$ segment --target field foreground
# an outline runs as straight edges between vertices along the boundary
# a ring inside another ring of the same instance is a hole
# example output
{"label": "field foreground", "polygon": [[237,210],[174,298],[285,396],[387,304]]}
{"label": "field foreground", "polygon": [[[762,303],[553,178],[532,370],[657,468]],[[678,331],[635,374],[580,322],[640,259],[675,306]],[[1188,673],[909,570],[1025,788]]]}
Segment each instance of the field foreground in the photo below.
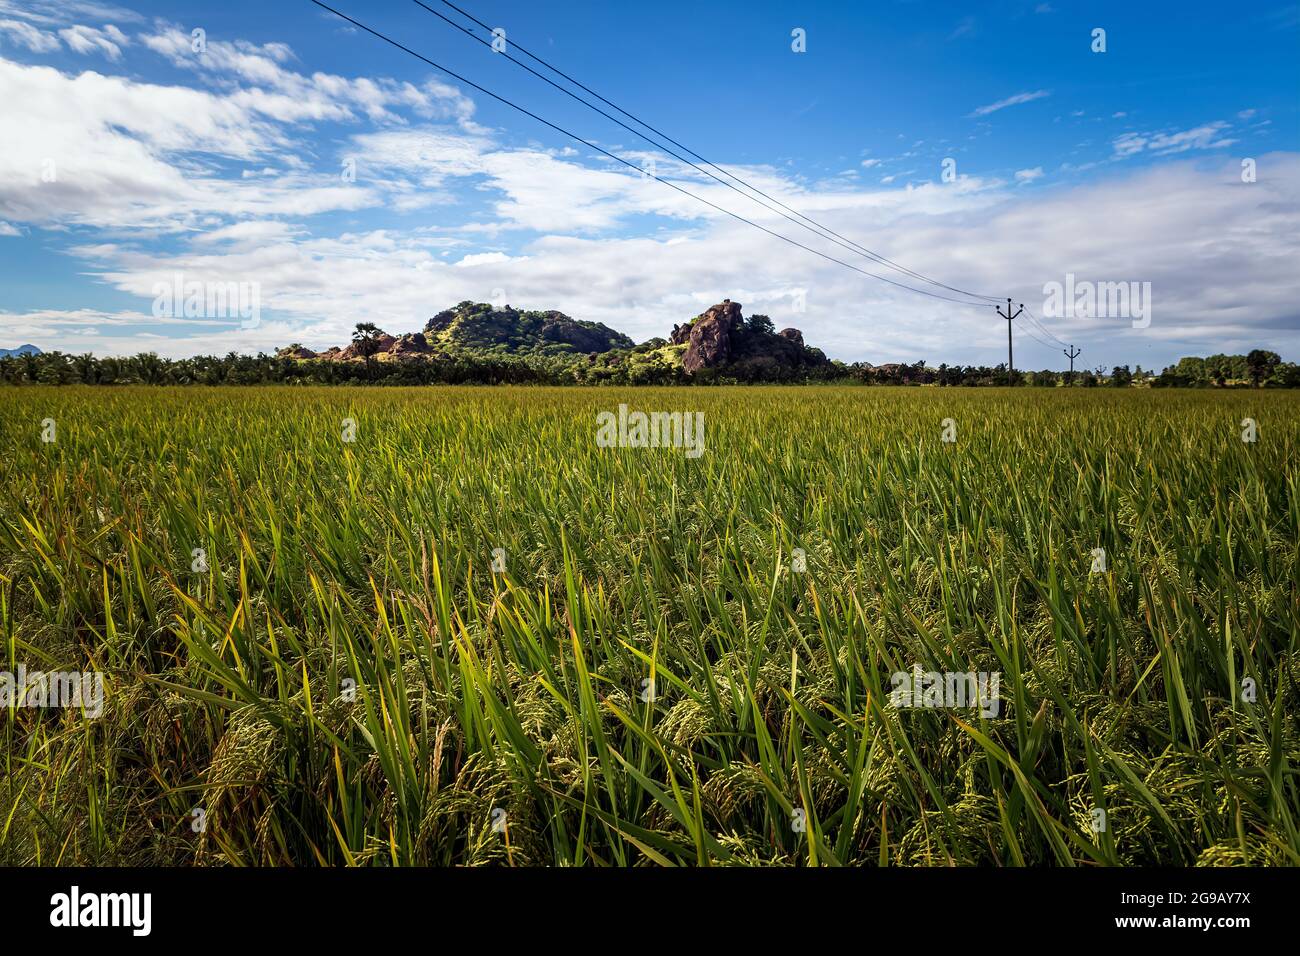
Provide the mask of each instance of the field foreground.
{"label": "field foreground", "polygon": [[[270,388],[0,389],[0,624],[5,670],[103,672],[103,712],[10,706],[3,722],[0,860],[2,864],[1131,864],[1300,864],[1300,478],[1300,394],[1276,392],[795,388],[788,389]],[[704,412],[704,452],[599,446],[596,415],[630,409]],[[896,705],[893,674],[997,674],[998,708]]]}

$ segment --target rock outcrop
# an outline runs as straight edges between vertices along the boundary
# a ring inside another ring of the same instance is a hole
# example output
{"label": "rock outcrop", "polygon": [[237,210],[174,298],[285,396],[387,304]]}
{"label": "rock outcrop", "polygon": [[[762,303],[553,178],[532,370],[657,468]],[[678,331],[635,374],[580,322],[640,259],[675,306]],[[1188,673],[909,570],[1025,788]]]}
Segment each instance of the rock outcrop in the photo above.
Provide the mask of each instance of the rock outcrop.
{"label": "rock outcrop", "polygon": [[432,351],[424,334],[419,332],[405,334],[397,338],[389,351],[391,355],[399,357],[422,355],[428,354]]}
{"label": "rock outcrop", "polygon": [[[375,338],[375,350],[372,354],[372,358],[377,358],[381,355],[390,351],[397,340],[394,336],[385,333]],[[358,343],[354,341],[338,352],[336,357],[341,360],[358,359],[364,359],[365,357],[359,348]]]}
{"label": "rock outcrop", "polygon": [[774,333],[770,319],[761,315],[751,316],[746,322],[740,304],[727,299],[707,310],[691,322],[675,326],[670,341],[676,345],[688,345],[682,359],[684,371],[690,376],[711,369],[740,380],[781,379],[790,377],[794,372],[824,365],[828,362],[822,352],[805,346],[801,331],[791,328]]}
{"label": "rock outcrop", "polygon": [[278,350],[276,354],[278,358],[286,358],[298,360],[304,360],[318,358],[318,353],[297,344],[295,344]]}
{"label": "rock outcrop", "polygon": [[688,348],[683,358],[683,367],[688,374],[693,374],[702,369],[716,367],[727,364],[732,354],[732,339],[744,321],[740,304],[727,299],[712,307],[687,326],[674,327],[672,341],[676,344],[688,343]]}

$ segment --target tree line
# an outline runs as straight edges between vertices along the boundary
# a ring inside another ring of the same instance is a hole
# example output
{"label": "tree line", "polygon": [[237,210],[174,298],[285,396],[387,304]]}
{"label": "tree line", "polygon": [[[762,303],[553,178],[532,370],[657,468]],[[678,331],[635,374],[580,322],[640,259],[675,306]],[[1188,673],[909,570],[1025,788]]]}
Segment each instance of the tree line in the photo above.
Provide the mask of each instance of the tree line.
{"label": "tree line", "polygon": [[263,353],[169,359],[150,353],[121,357],[101,357],[54,352],[0,358],[0,383],[64,385],[247,385],[270,384],[331,385],[529,384],[550,385],[649,385],[790,382],[854,383],[868,385],[932,385],[944,387],[1024,386],[1035,387],[1300,387],[1300,367],[1267,350],[1254,350],[1247,354],[1187,357],[1157,374],[1140,366],[1086,369],[1070,373],[1053,370],[1007,372],[1006,366],[928,366],[925,362],[884,364],[828,362],[814,369],[792,370],[754,366],[730,374],[726,368],[710,369],[691,378],[676,364],[665,361],[646,345],[630,350],[587,356],[504,355],[468,352],[415,361],[375,361],[367,354],[364,362],[300,359]]}

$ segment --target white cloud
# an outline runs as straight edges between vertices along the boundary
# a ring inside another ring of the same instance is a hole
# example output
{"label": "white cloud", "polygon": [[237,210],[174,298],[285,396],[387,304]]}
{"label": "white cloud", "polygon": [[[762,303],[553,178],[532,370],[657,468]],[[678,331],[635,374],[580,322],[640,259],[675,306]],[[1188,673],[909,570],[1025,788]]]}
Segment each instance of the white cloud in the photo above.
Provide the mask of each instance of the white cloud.
{"label": "white cloud", "polygon": [[1028,183],[1043,177],[1044,172],[1041,166],[1016,171],[1014,175],[1015,179],[1020,183]]}
{"label": "white cloud", "polygon": [[9,237],[15,237],[23,235],[16,227],[7,222],[0,220],[0,236]]}
{"label": "white cloud", "polygon": [[130,44],[129,38],[113,25],[104,25],[103,30],[81,25],[77,25],[59,30],[59,35],[73,51],[82,54],[88,54],[98,51],[114,62],[121,59],[121,48]]}
{"label": "white cloud", "polygon": [[395,109],[408,109],[424,119],[455,119],[467,128],[477,130],[472,121],[474,103],[452,86],[431,77],[421,86],[385,78],[350,78],[318,72],[307,76],[285,67],[295,58],[291,48],[282,43],[255,44],[242,40],[223,41],[209,36],[203,53],[193,52],[191,35],[173,26],[142,38],[143,44],[176,66],[191,70],[219,85],[234,89],[241,80],[251,87],[234,91],[231,99],[249,109],[285,123],[306,120],[343,120],[364,116],[373,121],[402,122]]}
{"label": "white cloud", "polygon": [[487,265],[495,265],[512,261],[511,257],[503,253],[497,252],[467,255],[454,264],[460,268]]}
{"label": "white cloud", "polygon": [[194,243],[208,245],[218,243],[262,243],[274,240],[284,240],[302,232],[300,228],[285,222],[256,220],[246,220],[224,227],[203,232],[193,238]]}
{"label": "white cloud", "polygon": [[1159,155],[1166,155],[1184,152],[1194,149],[1216,149],[1231,145],[1238,140],[1221,135],[1231,127],[1224,121],[1216,121],[1192,129],[1176,132],[1143,133],[1129,132],[1122,134],[1111,143],[1116,158],[1127,158],[1146,151]]}
{"label": "white cloud", "polygon": [[1041,90],[1030,92],[1024,92],[1016,94],[994,103],[976,108],[970,115],[974,117],[984,116],[1011,106],[1018,105],[1050,96],[1050,91]]}
{"label": "white cloud", "polygon": [[116,5],[95,0],[0,0],[0,15],[10,15],[44,25],[60,25],[89,20],[101,22],[138,22],[143,18],[136,12]]}
{"label": "white cloud", "polygon": [[[966,309],[890,287],[807,254],[728,219],[714,218],[649,237],[538,236],[517,254],[473,252],[451,263],[440,252],[466,235],[456,227],[430,233],[375,231],[322,238],[285,235],[235,248],[199,247],[164,257],[120,247],[98,249],[104,282],[147,303],[153,284],[181,269],[188,279],[260,282],[264,324],[255,331],[209,324],[146,346],[173,355],[266,349],[297,340],[316,348],[344,342],[355,321],[372,320],[393,333],[417,329],[432,312],[463,299],[486,301],[500,288],[518,308],[557,308],[578,318],[600,320],[639,339],[659,334],[725,296],[803,330],[807,341],[843,359],[997,361],[1006,339],[981,309]],[[1043,194],[984,185],[950,196],[955,187],[821,193],[792,200],[794,207],[907,266],[955,286],[1023,299],[1058,335],[1084,344],[1098,361],[1159,363],[1142,357],[1148,347],[1191,353],[1260,345],[1293,355],[1300,347],[1300,323],[1286,265],[1300,255],[1300,155],[1276,154],[1261,159],[1272,171],[1267,180],[1244,186],[1234,163],[1211,171],[1191,163],[1169,164],[1108,181]],[[1053,320],[1042,315],[1042,283],[1062,280],[1067,272],[1095,281],[1151,281],[1155,311],[1151,329],[1133,330],[1127,320]],[[1055,354],[1028,340],[1016,344],[1027,365],[1055,364]],[[908,284],[914,281],[827,245],[839,257]],[[142,338],[112,339],[107,329],[96,351],[142,346]],[[789,289],[807,288],[807,313],[794,314]],[[63,347],[57,335],[36,344]]]}
{"label": "white cloud", "polygon": [[0,215],[11,221],[50,225],[84,224],[103,227],[169,229],[193,228],[204,215],[236,216],[358,207],[365,202],[364,192],[294,174],[245,184],[220,178],[212,164],[219,158],[250,161],[285,147],[283,131],[250,118],[248,111],[226,98],[193,89],[145,84],[92,72],[73,77],[46,66],[27,67],[0,58],[0,98],[5,104],[8,147],[0,152]]}
{"label": "white cloud", "polygon": [[37,28],[28,23],[12,19],[0,19],[0,41],[7,35],[10,41],[35,53],[51,52],[60,48],[60,43],[57,35]]}

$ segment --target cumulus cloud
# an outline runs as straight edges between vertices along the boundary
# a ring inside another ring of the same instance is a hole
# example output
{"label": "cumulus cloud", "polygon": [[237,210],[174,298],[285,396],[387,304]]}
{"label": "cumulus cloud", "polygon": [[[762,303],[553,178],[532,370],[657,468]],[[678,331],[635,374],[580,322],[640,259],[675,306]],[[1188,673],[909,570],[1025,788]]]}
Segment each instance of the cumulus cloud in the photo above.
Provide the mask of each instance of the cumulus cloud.
{"label": "cumulus cloud", "polygon": [[1017,182],[1024,184],[1042,178],[1044,174],[1042,166],[1015,171],[1014,177]]}
{"label": "cumulus cloud", "polygon": [[10,221],[46,225],[79,224],[111,228],[190,229],[205,215],[268,215],[355,208],[365,203],[364,191],[299,174],[285,175],[272,182],[223,180],[217,173],[217,160],[252,161],[287,147],[285,131],[252,118],[247,110],[228,98],[185,87],[147,84],[92,72],[73,77],[49,67],[20,65],[0,58],[0,98],[6,103],[6,131],[12,134],[11,145],[0,153],[0,214]]}
{"label": "cumulus cloud", "polygon": [[[316,348],[345,341],[354,322],[368,320],[397,333],[419,327],[432,311],[463,299],[487,301],[500,289],[517,307],[558,308],[577,317],[602,321],[641,339],[659,334],[725,296],[803,330],[808,341],[841,359],[910,360],[929,355],[952,361],[998,361],[1006,331],[981,308],[966,308],[900,290],[797,250],[727,218],[688,222],[653,237],[540,234],[517,253],[471,251],[451,261],[443,253],[465,238],[460,229],[417,233],[380,230],[320,238],[280,235],[232,249],[203,243],[166,257],[122,247],[99,249],[103,281],[130,295],[148,297],[154,284],[181,270],[187,279],[260,282],[265,322],[256,330],[209,326],[149,347],[180,356],[203,350],[258,350],[298,340]],[[945,187],[809,196],[795,207],[894,259],[956,286],[1024,300],[1062,338],[1085,343],[1097,360],[1130,361],[1145,348],[1192,353],[1266,344],[1286,353],[1300,348],[1300,323],[1285,265],[1300,253],[1300,156],[1278,153],[1260,159],[1269,176],[1242,185],[1235,165],[1210,169],[1189,161],[1030,198],[1011,189],[990,187],[944,196]],[[1043,283],[1063,280],[1067,272],[1088,281],[1151,281],[1154,322],[1142,331],[1121,319],[1052,319],[1042,315]],[[1053,364],[1055,352],[1027,340],[1016,345],[1028,365]],[[915,281],[832,247],[823,248],[868,270],[911,284]],[[795,312],[793,290],[806,289],[806,312]]]}
{"label": "cumulus cloud", "polygon": [[[50,67],[24,65],[0,58],[0,96],[6,104],[6,138],[13,144],[0,153],[0,211],[10,221],[36,224],[186,230],[217,217],[300,215],[373,206],[384,200],[383,191],[343,182],[336,167],[328,173],[307,173],[295,151],[298,127],[317,121],[390,118],[389,107],[403,106],[416,116],[443,116],[470,130],[473,105],[454,89],[432,81],[420,87],[381,78],[351,80],[319,73],[308,79],[281,66],[293,53],[282,45],[217,44],[209,43],[210,68],[224,74],[267,80],[266,87],[248,88],[235,83],[220,90],[150,83],[93,72],[71,75]],[[91,32],[78,27],[62,31],[69,44],[106,42],[119,51],[126,38],[113,28]],[[232,180],[222,173],[229,160],[255,164],[259,174]],[[175,56],[181,56],[174,31],[149,38],[155,49],[164,38]]]}

